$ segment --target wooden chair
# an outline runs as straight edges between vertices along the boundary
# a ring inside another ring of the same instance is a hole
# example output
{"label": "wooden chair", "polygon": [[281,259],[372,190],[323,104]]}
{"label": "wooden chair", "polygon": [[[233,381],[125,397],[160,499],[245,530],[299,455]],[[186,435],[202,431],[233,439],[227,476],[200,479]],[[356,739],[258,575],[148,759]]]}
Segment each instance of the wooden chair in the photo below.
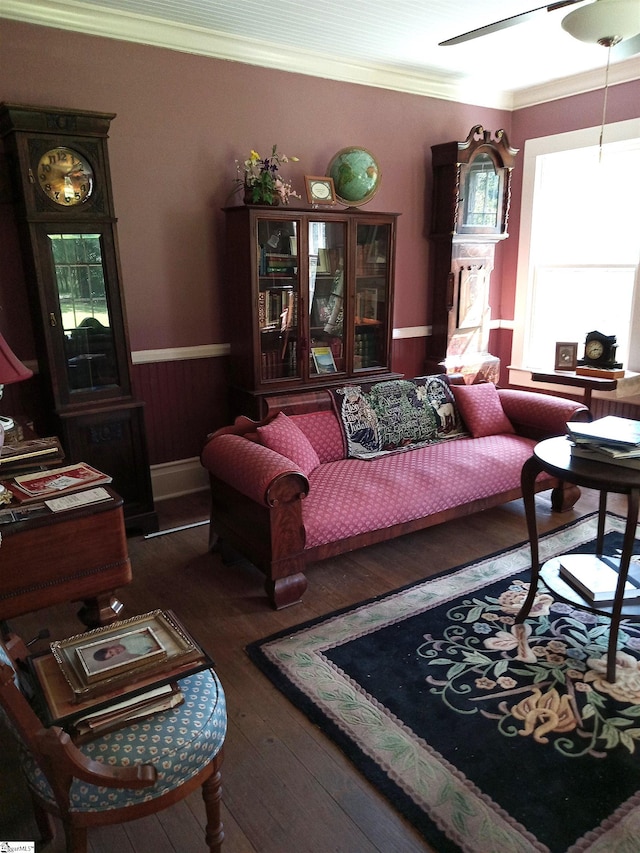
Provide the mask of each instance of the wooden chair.
{"label": "wooden chair", "polygon": [[92,827],[123,822],[152,814],[177,802],[201,786],[207,815],[206,842],[211,853],[220,853],[224,835],[220,816],[222,748],[226,732],[226,710],[224,692],[214,671],[206,670],[181,680],[178,684],[185,696],[184,704],[77,746],[61,728],[44,726],[21,691],[15,668],[4,646],[0,642],[0,715],[18,741],[21,765],[32,797],[37,825],[45,843],[54,837],[53,815],[61,819],[65,832],[67,853],[87,853],[87,830]]}

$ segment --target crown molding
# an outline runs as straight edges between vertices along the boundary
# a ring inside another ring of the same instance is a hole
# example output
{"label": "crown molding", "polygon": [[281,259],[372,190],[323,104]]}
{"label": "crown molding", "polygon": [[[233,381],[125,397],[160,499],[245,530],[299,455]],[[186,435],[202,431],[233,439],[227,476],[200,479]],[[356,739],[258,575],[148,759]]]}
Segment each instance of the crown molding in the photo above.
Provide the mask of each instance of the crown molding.
{"label": "crown molding", "polygon": [[[26,23],[152,46],[225,60],[350,83],[370,86],[449,101],[510,111],[602,88],[604,69],[577,75],[542,85],[512,91],[493,89],[471,77],[415,68],[402,68],[316,53],[308,49],[284,48],[262,41],[239,37],[211,30],[95,6],[78,0],[1,0],[0,17]],[[640,56],[611,66],[609,84],[640,78]]]}
{"label": "crown molding", "polygon": [[[603,89],[605,85],[606,65],[606,55],[601,69],[592,70],[567,78],[563,78],[543,85],[531,87],[513,92],[513,109],[519,109],[557,100],[575,95]],[[608,84],[611,86],[640,79],[640,55],[610,66]]]}

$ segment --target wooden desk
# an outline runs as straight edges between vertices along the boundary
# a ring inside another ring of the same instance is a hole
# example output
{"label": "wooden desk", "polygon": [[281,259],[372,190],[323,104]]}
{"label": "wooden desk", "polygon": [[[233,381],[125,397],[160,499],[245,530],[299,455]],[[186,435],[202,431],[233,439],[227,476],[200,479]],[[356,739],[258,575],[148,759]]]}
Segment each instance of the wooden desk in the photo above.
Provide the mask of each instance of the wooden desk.
{"label": "wooden desk", "polygon": [[618,380],[614,378],[603,378],[579,375],[572,371],[550,371],[532,372],[532,380],[539,382],[550,383],[567,386],[573,386],[578,387],[584,390],[584,405],[591,409],[591,400],[593,391],[611,391],[616,390],[618,384]]}
{"label": "wooden desk", "polygon": [[0,524],[0,620],[5,620],[63,602],[80,601],[84,603],[77,616],[88,627],[110,624],[118,618],[123,606],[115,595],[116,589],[130,582],[132,577],[127,545],[121,497],[107,487],[112,499],[63,512],[42,514],[36,511],[25,520]]}

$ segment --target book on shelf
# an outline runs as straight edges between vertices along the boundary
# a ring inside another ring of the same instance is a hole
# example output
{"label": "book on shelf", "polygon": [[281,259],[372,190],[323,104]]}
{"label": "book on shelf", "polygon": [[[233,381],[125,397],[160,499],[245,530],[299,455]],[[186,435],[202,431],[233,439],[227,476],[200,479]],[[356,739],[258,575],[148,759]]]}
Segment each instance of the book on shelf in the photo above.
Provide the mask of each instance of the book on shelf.
{"label": "book on shelf", "polygon": [[[619,576],[620,558],[587,554],[572,554],[559,557],[560,569],[560,576],[565,580],[590,602],[595,603],[601,603],[612,602],[615,597]],[[631,561],[624,590],[624,600],[640,599],[640,567],[637,562]]]}
{"label": "book on shelf", "polygon": [[334,359],[333,353],[330,347],[312,347],[311,350],[314,364],[319,374],[336,373],[337,371],[336,365]]}
{"label": "book on shelf", "polygon": [[573,422],[567,422],[566,426],[571,439],[577,443],[588,441],[592,443],[596,443],[608,445],[617,445],[640,446],[640,421],[630,419],[612,415],[609,415],[589,423]]}
{"label": "book on shelf", "polygon": [[3,481],[3,485],[11,492],[15,500],[19,503],[33,502],[63,495],[92,486],[107,484],[112,481],[112,477],[83,462],[75,464],[19,476]]}
{"label": "book on shelf", "polygon": [[577,376],[583,376],[596,378],[615,379],[624,378],[625,374],[625,370],[620,368],[602,368],[578,365],[576,368],[575,372]]}

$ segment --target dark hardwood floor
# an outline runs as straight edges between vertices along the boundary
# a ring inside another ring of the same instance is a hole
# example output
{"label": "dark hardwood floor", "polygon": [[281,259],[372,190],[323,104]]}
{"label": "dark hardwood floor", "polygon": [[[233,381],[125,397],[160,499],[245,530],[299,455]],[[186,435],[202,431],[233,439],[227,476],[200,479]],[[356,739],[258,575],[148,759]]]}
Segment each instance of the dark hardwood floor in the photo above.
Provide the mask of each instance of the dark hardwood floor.
{"label": "dark hardwood floor", "polygon": [[[192,526],[152,538],[130,537],[129,544],[134,580],[121,594],[125,617],[157,608],[173,608],[213,657],[227,696],[229,725],[223,770],[223,818],[225,825],[224,853],[415,853],[432,850],[351,765],[334,745],[283,697],[249,661],[243,649],[251,641],[523,541],[527,538],[522,505],[518,500],[510,504],[316,564],[308,570],[309,587],[302,604],[277,612],[268,607],[260,573],[248,564],[226,566],[207,551],[208,525]],[[90,853],[195,853],[204,849],[204,809],[199,793],[159,815],[90,833]],[[0,840],[32,840],[38,836],[28,797],[18,771],[13,746],[4,732],[0,732]],[[21,617],[10,624],[26,640],[46,626],[56,640],[80,631],[76,605],[69,604]],[[162,530],[207,519],[209,498],[203,493],[158,504]],[[575,510],[562,515],[552,513],[547,496],[537,498],[540,531],[552,529],[598,507],[596,494],[585,491]],[[61,829],[46,853],[64,853]],[[610,509],[623,513],[627,509],[623,499],[612,495]],[[32,650],[46,649],[46,640]]]}

